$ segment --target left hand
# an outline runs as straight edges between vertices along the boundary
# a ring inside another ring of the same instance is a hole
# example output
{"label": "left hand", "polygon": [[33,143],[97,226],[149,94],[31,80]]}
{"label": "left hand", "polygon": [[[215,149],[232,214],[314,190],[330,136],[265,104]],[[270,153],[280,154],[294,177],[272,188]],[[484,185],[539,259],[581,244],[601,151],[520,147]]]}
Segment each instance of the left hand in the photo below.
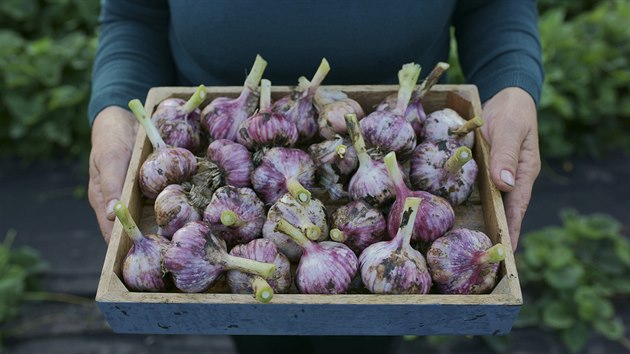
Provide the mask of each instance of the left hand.
{"label": "left hand", "polygon": [[483,113],[485,124],[481,127],[483,135],[490,145],[490,172],[492,180],[499,190],[505,192],[504,199],[506,216],[513,249],[517,247],[522,221],[530,200],[534,182],[539,174],[541,167],[538,139],[537,114],[535,102],[527,92],[519,88],[511,87],[500,91],[484,104]]}

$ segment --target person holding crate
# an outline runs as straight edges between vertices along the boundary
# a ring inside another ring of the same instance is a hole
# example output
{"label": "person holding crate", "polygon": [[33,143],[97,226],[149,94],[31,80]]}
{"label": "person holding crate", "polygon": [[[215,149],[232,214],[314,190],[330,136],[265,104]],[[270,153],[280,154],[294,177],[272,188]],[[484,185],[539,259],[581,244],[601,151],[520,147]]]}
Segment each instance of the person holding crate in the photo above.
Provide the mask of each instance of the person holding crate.
{"label": "person holding crate", "polygon": [[[505,209],[512,245],[516,249],[522,221],[530,199],[533,185],[540,171],[536,106],[541,94],[543,75],[540,44],[538,36],[536,2],[532,0],[405,1],[394,4],[382,1],[294,1],[284,0],[267,3],[248,1],[181,2],[157,0],[104,0],[102,4],[98,52],[94,64],[92,93],[88,112],[92,128],[92,147],[90,158],[89,198],[104,238],[108,243],[114,219],[113,207],[120,197],[138,125],[126,106],[131,98],[143,98],[152,86],[240,86],[253,59],[258,52],[270,63],[264,75],[278,85],[295,85],[298,77],[312,71],[322,57],[326,57],[333,67],[325,84],[390,84],[396,82],[396,74],[401,64],[412,61],[421,64],[425,75],[436,63],[448,60],[452,26],[457,42],[461,65],[468,82],[478,87],[483,106],[483,135],[490,146],[490,175],[496,187],[504,193]],[[382,353],[383,347],[368,340],[368,346]],[[391,344],[389,336],[382,343]]]}

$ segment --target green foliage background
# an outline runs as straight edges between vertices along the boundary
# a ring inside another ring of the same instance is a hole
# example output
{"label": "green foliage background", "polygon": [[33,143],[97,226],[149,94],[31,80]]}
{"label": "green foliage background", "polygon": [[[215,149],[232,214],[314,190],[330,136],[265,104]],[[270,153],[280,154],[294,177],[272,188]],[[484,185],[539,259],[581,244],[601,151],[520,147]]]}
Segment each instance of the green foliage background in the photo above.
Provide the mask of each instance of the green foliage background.
{"label": "green foliage background", "polygon": [[[23,158],[44,157],[61,154],[72,156],[86,154],[89,148],[89,128],[86,116],[86,109],[89,96],[91,66],[96,47],[97,21],[100,4],[98,0],[3,0],[0,4],[0,124],[0,155],[18,156]],[[546,80],[540,105],[540,130],[542,155],[547,158],[565,158],[577,155],[601,156],[615,149],[623,148],[630,151],[630,137],[626,133],[630,128],[630,25],[630,0],[540,0],[539,4],[541,40],[543,45]],[[451,82],[463,82],[463,76],[457,64],[457,54],[453,49],[450,62],[453,66],[449,72]]]}

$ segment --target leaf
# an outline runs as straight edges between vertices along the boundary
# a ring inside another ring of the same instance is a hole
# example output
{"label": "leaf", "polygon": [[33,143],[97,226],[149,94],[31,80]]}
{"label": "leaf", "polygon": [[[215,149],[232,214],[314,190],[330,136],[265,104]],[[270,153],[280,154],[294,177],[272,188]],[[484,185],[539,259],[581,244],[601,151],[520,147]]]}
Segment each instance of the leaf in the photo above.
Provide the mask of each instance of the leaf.
{"label": "leaf", "polygon": [[579,353],[583,349],[587,342],[589,335],[588,329],[586,325],[582,322],[577,322],[573,327],[568,328],[561,331],[561,338],[563,343],[568,350],[572,353]]}
{"label": "leaf", "polygon": [[566,247],[561,246],[555,248],[551,250],[547,256],[547,263],[549,267],[556,269],[564,267],[569,265],[575,262],[575,259],[573,253],[570,249]]}
{"label": "leaf", "polygon": [[621,319],[615,317],[615,318],[604,319],[600,319],[594,322],[593,324],[595,331],[601,334],[608,339],[615,341],[623,338],[625,331],[625,327]]}
{"label": "leaf", "polygon": [[544,270],[544,277],[548,284],[552,287],[558,289],[572,289],[577,287],[581,282],[584,274],[584,270],[583,266],[579,263],[575,263],[559,269],[553,269],[549,268]]}
{"label": "leaf", "polygon": [[579,287],[574,294],[574,300],[577,304],[578,313],[581,319],[590,322],[598,319],[611,317],[614,312],[614,308],[611,302],[607,299],[601,296],[594,288],[586,287]]}
{"label": "leaf", "polygon": [[560,301],[556,300],[544,306],[542,310],[542,316],[543,324],[548,327],[554,329],[566,329],[571,327],[575,322],[575,320],[571,306],[565,302]]}
{"label": "leaf", "polygon": [[620,260],[628,267],[630,267],[630,242],[624,239],[620,238],[615,242],[614,249],[615,247],[615,253]]}

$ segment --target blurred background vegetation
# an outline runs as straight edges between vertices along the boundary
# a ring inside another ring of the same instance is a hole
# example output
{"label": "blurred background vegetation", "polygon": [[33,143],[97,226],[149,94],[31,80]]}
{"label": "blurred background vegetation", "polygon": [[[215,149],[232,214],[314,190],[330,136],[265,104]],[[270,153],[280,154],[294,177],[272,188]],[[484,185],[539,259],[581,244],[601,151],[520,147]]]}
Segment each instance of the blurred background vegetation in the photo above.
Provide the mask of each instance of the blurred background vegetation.
{"label": "blurred background vegetation", "polygon": [[[63,155],[71,157],[86,156],[89,149],[89,129],[86,112],[90,89],[91,64],[95,54],[97,33],[97,20],[100,4],[98,0],[3,0],[0,4],[0,98],[0,125],[7,128],[0,130],[0,154],[29,159]],[[601,1],[587,0],[540,0],[539,4],[541,40],[543,44],[546,79],[540,104],[540,131],[543,158],[567,158],[580,155],[603,156],[613,149],[630,148],[630,94],[630,11],[630,0]],[[463,81],[457,62],[456,50],[451,57],[450,81],[456,83]]]}

